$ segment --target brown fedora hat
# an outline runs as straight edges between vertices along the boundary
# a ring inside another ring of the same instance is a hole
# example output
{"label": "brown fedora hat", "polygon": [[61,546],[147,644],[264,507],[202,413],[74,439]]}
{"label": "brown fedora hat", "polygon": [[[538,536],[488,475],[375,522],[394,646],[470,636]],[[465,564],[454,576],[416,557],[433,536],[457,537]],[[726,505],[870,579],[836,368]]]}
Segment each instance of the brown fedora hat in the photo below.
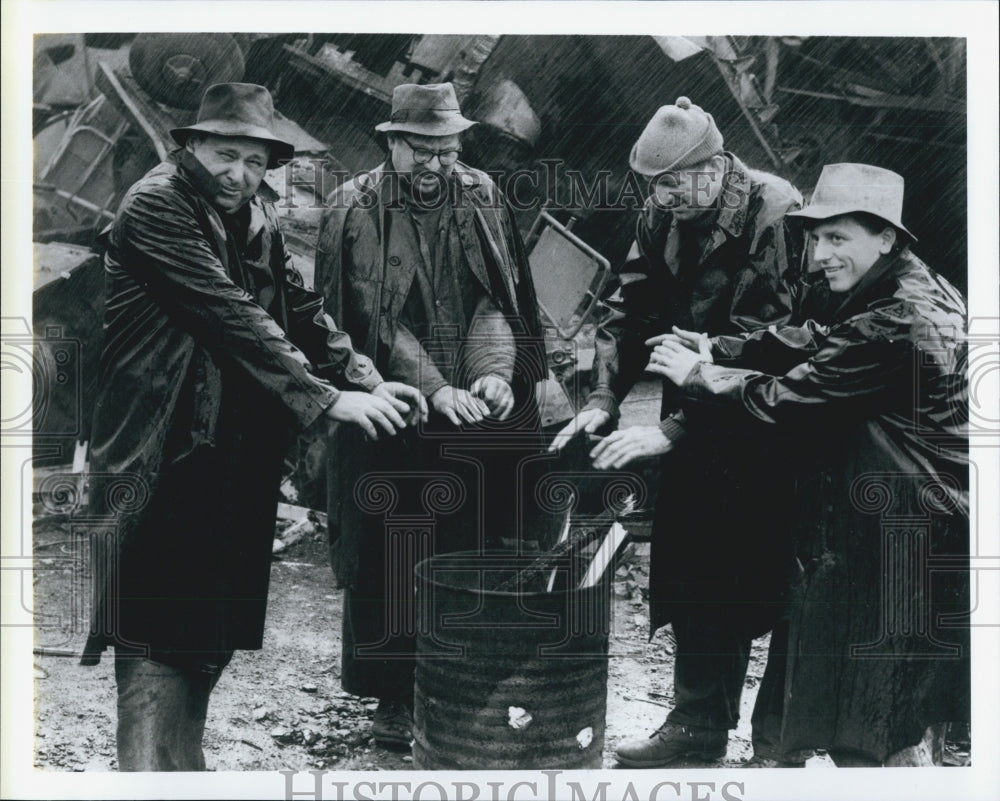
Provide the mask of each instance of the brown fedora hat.
{"label": "brown fedora hat", "polygon": [[808,205],[801,210],[790,212],[785,216],[814,220],[821,220],[857,212],[863,212],[876,216],[902,232],[915,242],[916,238],[901,222],[904,191],[904,178],[897,173],[875,166],[857,163],[839,163],[824,165]]}
{"label": "brown fedora hat", "polygon": [[224,83],[211,86],[204,93],[195,124],[170,130],[170,134],[179,145],[184,146],[192,133],[201,132],[222,136],[245,137],[263,140],[270,145],[270,155],[267,169],[273,169],[283,160],[290,160],[294,155],[294,146],[273,134],[274,116],[273,101],[270,92],[263,86],[245,83]]}
{"label": "brown fedora hat", "polygon": [[404,84],[394,87],[390,120],[376,125],[374,130],[384,132],[405,132],[428,136],[445,136],[461,132],[478,123],[462,116],[454,88],[451,83],[422,85]]}

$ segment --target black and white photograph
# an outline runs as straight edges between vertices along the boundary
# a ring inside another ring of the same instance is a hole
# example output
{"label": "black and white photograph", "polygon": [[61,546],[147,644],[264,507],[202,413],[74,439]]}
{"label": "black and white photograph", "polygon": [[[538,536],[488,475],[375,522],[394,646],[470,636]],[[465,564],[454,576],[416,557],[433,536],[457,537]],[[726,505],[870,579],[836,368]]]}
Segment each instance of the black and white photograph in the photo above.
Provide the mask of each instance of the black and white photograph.
{"label": "black and white photograph", "polygon": [[998,7],[994,2],[328,2],[29,2],[3,3],[3,331],[0,797],[741,801],[772,799],[988,799],[1000,794],[1000,413],[1000,161]]}

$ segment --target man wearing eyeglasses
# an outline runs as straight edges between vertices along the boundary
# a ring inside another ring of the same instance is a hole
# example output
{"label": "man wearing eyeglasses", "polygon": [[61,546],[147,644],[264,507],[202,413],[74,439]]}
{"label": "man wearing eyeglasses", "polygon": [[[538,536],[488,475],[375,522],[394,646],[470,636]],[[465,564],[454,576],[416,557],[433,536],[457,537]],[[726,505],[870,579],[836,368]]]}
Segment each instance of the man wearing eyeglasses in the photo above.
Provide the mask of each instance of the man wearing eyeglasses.
{"label": "man wearing eyeglasses", "polygon": [[[651,633],[671,622],[676,643],[674,662],[674,706],[663,725],[649,737],[620,744],[615,757],[627,767],[655,767],[683,761],[711,761],[725,756],[729,729],[736,727],[752,638],[770,629],[785,584],[780,496],[782,461],[777,440],[755,441],[756,432],[699,429],[698,438],[687,434],[675,387],[665,382],[659,424],[636,425],[611,432],[590,451],[595,469],[621,469],[644,457],[662,457],[660,487],[653,520],[649,602]],[[785,180],[749,168],[723,147],[723,138],[711,115],[683,96],[655,113],[631,151],[630,167],[649,182],[650,196],[637,221],[635,244],[622,271],[642,277],[624,285],[610,302],[612,316],[598,328],[590,396],[584,408],[556,437],[551,447],[557,451],[579,432],[596,433],[618,421],[619,405],[643,373],[650,351],[645,339],[695,319],[711,334],[740,333],[787,320],[792,309],[804,310],[805,299],[795,296],[798,244],[786,233],[782,216],[800,205],[801,195]],[[794,761],[784,755],[768,755],[776,762]]]}
{"label": "man wearing eyeglasses", "polygon": [[[476,123],[462,116],[452,84],[396,86],[390,120],[375,127],[387,135],[388,161],[359,176],[332,196],[319,233],[315,279],[330,311],[385,376],[406,376],[425,396],[431,411],[428,423],[401,442],[372,449],[340,446],[329,449],[330,522],[338,581],[344,589],[342,685],[348,692],[380,699],[372,730],[379,745],[406,747],[411,741],[415,642],[412,580],[414,563],[430,554],[498,545],[501,537],[514,537],[527,514],[512,479],[521,473],[508,451],[514,440],[544,453],[533,387],[544,376],[545,358],[535,296],[522,243],[503,195],[486,174],[459,162],[462,132]],[[392,541],[389,518],[410,515],[434,522],[430,540]],[[375,474],[385,478],[384,497],[393,499],[385,509],[374,503],[367,491]],[[454,490],[453,504],[427,490],[438,483]],[[477,447],[500,436],[504,447]]]}

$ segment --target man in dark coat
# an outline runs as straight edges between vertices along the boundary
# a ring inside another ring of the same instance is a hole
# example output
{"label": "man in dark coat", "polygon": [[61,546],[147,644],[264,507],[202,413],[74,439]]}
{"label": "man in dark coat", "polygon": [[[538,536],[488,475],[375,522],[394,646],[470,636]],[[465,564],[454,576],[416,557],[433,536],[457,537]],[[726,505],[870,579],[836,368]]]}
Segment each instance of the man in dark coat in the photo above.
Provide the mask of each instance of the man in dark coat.
{"label": "man in dark coat", "polygon": [[322,312],[321,298],[293,282],[264,170],[292,157],[292,146],[272,134],[273,106],[267,89],[251,84],[217,84],[206,90],[196,124],[171,131],[181,149],[131,187],[105,236],[107,295],[100,382],[91,436],[90,512],[108,519],[114,534],[95,544],[95,607],[83,664],[96,664],[105,646],[114,645],[118,697],[118,757],[120,770],[203,770],[202,737],[209,694],[235,649],[259,649],[262,641],[275,519],[286,438],[296,425],[352,422],[374,439],[406,426],[403,415],[425,408],[414,388],[384,381],[369,359],[354,352],[349,339]]}
{"label": "man in dark coat", "polygon": [[[765,470],[743,454],[755,452],[749,430],[740,441],[705,428],[690,437],[675,388],[665,381],[659,425],[629,427],[610,433],[590,452],[596,469],[621,469],[637,458],[661,456],[661,483],[654,515],[650,583],[651,632],[671,622],[677,645],[674,666],[674,706],[663,725],[648,738],[622,743],[615,757],[629,767],[656,767],[684,758],[713,760],[725,754],[729,730],[736,727],[752,638],[766,632],[772,624],[785,581],[772,552],[784,547],[774,501],[784,484],[782,460],[775,455]],[[736,156],[723,150],[723,138],[710,115],[684,97],[656,112],[631,151],[630,166],[652,182],[652,193],[639,217],[632,259],[622,270],[643,277],[623,286],[617,314],[598,329],[590,398],[579,415],[557,435],[552,447],[558,449],[578,431],[594,432],[618,419],[618,406],[642,374],[651,352],[645,342],[660,327],[696,321],[698,330],[735,334],[786,321],[793,305],[803,304],[790,290],[797,289],[798,245],[782,224],[785,213],[799,206],[802,196],[784,179],[747,168]]]}
{"label": "man in dark coat", "polygon": [[335,569],[344,593],[342,683],[347,692],[380,698],[373,727],[377,743],[406,747],[411,740],[415,638],[412,580],[414,563],[435,553],[500,546],[502,539],[537,534],[532,485],[544,460],[534,385],[545,376],[546,365],[535,296],[522,243],[503,195],[486,174],[459,163],[460,133],[475,123],[462,116],[451,84],[396,86],[390,120],[376,127],[388,136],[389,161],[353,180],[333,196],[319,235],[315,276],[328,308],[384,375],[419,387],[431,407],[428,424],[379,452],[362,452],[343,443],[330,449],[339,456],[328,464],[331,533],[336,538]]}
{"label": "man in dark coat", "polygon": [[826,165],[809,206],[794,214],[808,225],[815,258],[840,303],[830,326],[807,325],[709,339],[683,332],[659,338],[648,368],[679,386],[692,430],[704,425],[763,425],[803,443],[796,469],[794,548],[798,566],[787,625],[776,626],[753,720],[755,760],[816,748],[826,749],[839,766],[932,764],[927,743],[944,722],[970,720],[968,537],[969,533],[968,390],[966,374],[966,305],[960,293],[908,250],[913,237],[901,222],[903,178],[887,170],[859,163]]}

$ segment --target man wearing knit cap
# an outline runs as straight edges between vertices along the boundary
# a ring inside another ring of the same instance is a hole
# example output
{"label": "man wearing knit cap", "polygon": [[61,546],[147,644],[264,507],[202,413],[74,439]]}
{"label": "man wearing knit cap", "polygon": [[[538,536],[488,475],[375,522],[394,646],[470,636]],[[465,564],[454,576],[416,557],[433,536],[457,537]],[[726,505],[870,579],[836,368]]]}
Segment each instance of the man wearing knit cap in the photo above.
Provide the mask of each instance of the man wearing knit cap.
{"label": "man wearing knit cap", "polygon": [[[452,84],[396,86],[389,120],[375,127],[387,135],[388,160],[335,193],[320,228],[315,281],[326,298],[327,310],[344,321],[351,336],[382,372],[418,386],[431,408],[428,424],[389,449],[330,448],[334,454],[349,452],[369,460],[359,464],[329,463],[331,528],[338,534],[335,569],[345,593],[341,682],[347,692],[380,698],[372,729],[379,745],[406,748],[411,742],[415,656],[414,563],[430,554],[500,545],[500,537],[516,537],[521,520],[532,531],[530,477],[516,490],[513,477],[531,474],[516,467],[519,456],[544,451],[533,390],[546,365],[535,296],[523,244],[503,195],[486,174],[460,163],[461,133],[476,123],[462,116]],[[434,529],[425,539],[411,524],[406,535],[394,534],[388,518],[408,515],[434,519]],[[391,510],[368,501],[366,477],[379,472],[393,498]],[[455,503],[436,503],[428,482],[455,488]]]}
{"label": "man wearing knit cap", "polygon": [[[675,387],[664,381],[660,423],[612,431],[590,453],[597,469],[620,469],[642,457],[661,456],[661,482],[654,516],[649,599],[652,632],[671,622],[676,640],[674,706],[663,726],[650,737],[621,744],[615,755],[624,766],[655,767],[683,759],[709,761],[725,756],[729,729],[735,729],[752,638],[768,631],[783,588],[780,508],[772,500],[781,483],[777,444],[768,442],[768,468],[760,469],[761,444],[753,431],[727,432],[721,426],[689,436]],[[784,179],[750,169],[723,147],[723,137],[710,114],[683,96],[654,114],[632,149],[629,166],[650,181],[650,196],[639,216],[634,246],[622,271],[642,276],[620,288],[618,297],[608,301],[615,313],[598,328],[590,397],[581,412],[557,436],[551,448],[558,449],[580,431],[594,433],[618,420],[620,403],[643,373],[649,358],[648,337],[696,322],[699,331],[736,334],[787,320],[794,302],[787,283],[794,270],[797,247],[782,225],[785,213],[800,206],[801,195]],[[702,501],[707,486],[724,488],[707,504]]]}

